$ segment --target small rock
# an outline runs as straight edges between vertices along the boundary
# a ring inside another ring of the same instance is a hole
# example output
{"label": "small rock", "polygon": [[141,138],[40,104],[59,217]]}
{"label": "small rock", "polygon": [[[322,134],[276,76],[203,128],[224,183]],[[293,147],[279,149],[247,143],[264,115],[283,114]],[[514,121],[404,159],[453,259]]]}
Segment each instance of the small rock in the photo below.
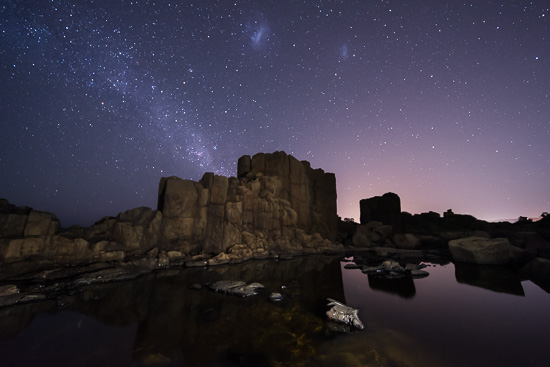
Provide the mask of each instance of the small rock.
{"label": "small rock", "polygon": [[7,285],[3,286],[0,286],[0,296],[9,296],[11,295],[20,293],[19,288],[15,285]]}
{"label": "small rock", "polygon": [[364,325],[361,321],[358,316],[358,309],[355,309],[333,299],[327,298],[329,302],[327,306],[333,306],[330,310],[326,312],[328,319],[337,322],[349,325],[359,329],[364,329]]}
{"label": "small rock", "polygon": [[290,260],[294,259],[294,256],[286,254],[284,254],[277,257],[281,260]]}
{"label": "small rock", "polygon": [[220,291],[224,292],[230,289],[231,288],[242,286],[246,284],[245,282],[241,281],[226,280],[222,280],[216,282],[211,285],[210,286],[211,289],[215,291]]}
{"label": "small rock", "polygon": [[188,267],[204,267],[208,265],[208,261],[206,260],[193,260],[185,262],[185,266]]}
{"label": "small rock", "polygon": [[420,278],[428,276],[429,274],[428,272],[421,270],[411,270],[411,276],[414,278]]}
{"label": "small rock", "polygon": [[418,270],[422,268],[420,265],[415,264],[407,263],[405,267],[405,269],[413,271],[411,270]]}
{"label": "small rock", "polygon": [[211,285],[210,288],[215,291],[224,292],[228,294],[244,297],[255,295],[257,295],[257,288],[264,288],[263,284],[257,283],[253,283],[246,285],[246,283],[242,281],[222,280],[223,281],[218,281]]}
{"label": "small rock", "polygon": [[25,294],[21,300],[21,302],[29,302],[42,300],[46,299],[46,296],[42,294],[27,294],[26,296]]}
{"label": "small rock", "polygon": [[349,263],[344,266],[345,269],[361,269],[362,267],[362,265],[358,265],[354,263]]}
{"label": "small rock", "polygon": [[365,266],[363,267],[362,268],[362,272],[366,274],[376,274],[382,271],[377,267]]}
{"label": "small rock", "polygon": [[270,301],[274,302],[278,302],[282,300],[284,298],[282,294],[277,292],[272,292],[269,297]]}

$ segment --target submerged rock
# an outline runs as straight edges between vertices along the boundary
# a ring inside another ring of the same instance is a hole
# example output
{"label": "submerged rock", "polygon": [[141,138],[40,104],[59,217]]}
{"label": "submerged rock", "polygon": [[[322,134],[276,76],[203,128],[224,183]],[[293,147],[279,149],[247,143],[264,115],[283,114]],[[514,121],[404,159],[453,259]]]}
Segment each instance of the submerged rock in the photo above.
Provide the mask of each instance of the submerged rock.
{"label": "submerged rock", "polygon": [[265,288],[262,284],[255,282],[247,285],[244,281],[225,280],[214,282],[210,287],[211,289],[217,292],[222,292],[233,295],[244,297],[256,295],[258,294],[257,291],[258,288]]}
{"label": "submerged rock", "polygon": [[246,284],[246,282],[242,281],[226,280],[222,280],[216,282],[211,285],[210,286],[211,289],[215,291],[225,292],[230,289],[235,287],[242,286]]}

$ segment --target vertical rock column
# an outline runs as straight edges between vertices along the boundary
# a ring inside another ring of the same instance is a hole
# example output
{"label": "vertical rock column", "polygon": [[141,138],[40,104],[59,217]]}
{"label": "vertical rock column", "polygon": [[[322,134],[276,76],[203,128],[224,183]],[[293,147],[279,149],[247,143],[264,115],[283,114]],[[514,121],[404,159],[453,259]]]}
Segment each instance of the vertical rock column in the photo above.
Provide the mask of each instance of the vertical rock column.
{"label": "vertical rock column", "polygon": [[308,233],[313,232],[319,232],[323,237],[331,239],[335,238],[338,222],[336,201],[337,197],[335,175],[331,173],[326,173],[321,169],[313,170],[308,161],[300,161],[284,152],[277,152],[269,154],[259,153],[250,158],[250,156],[242,156],[238,162],[238,177],[244,177],[251,179],[262,176],[274,176],[279,178],[281,182],[281,188],[275,193],[280,199],[288,200],[297,216],[298,228]]}
{"label": "vertical rock column", "polygon": [[225,210],[229,181],[227,177],[214,175],[212,181],[210,200],[207,211],[207,220],[205,237],[203,251],[207,253],[218,253],[223,252],[224,248],[223,242],[224,234],[224,226]]}
{"label": "vertical rock column", "polygon": [[163,177],[159,184],[159,189],[158,210],[163,213],[163,224],[162,228],[164,240],[170,243],[178,240],[189,241],[194,240],[195,219],[197,216],[197,207],[199,196],[196,183],[190,180],[183,180],[177,177],[173,176],[171,177]]}

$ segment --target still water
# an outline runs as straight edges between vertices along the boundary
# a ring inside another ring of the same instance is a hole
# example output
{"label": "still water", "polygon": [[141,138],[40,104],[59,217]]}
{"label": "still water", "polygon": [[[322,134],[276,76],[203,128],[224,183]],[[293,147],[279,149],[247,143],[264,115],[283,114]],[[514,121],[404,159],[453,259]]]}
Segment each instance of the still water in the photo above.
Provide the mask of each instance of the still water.
{"label": "still water", "polygon": [[[550,359],[550,295],[529,281],[521,281],[517,275],[505,269],[432,264],[426,269],[431,275],[421,279],[381,279],[363,274],[358,270],[343,269],[345,264],[338,257],[309,256],[287,261],[252,261],[238,265],[208,268],[160,271],[132,281],[91,286],[53,301],[30,304],[0,310],[0,357],[3,366],[335,366],[547,366]],[[359,315],[366,327],[362,331],[343,332],[326,320],[327,297],[339,300],[359,309]],[[256,296],[242,298],[191,287],[197,284],[204,285],[219,280],[239,280],[262,283],[266,287]],[[267,298],[271,292],[279,292],[286,296],[282,302],[274,303]]]}

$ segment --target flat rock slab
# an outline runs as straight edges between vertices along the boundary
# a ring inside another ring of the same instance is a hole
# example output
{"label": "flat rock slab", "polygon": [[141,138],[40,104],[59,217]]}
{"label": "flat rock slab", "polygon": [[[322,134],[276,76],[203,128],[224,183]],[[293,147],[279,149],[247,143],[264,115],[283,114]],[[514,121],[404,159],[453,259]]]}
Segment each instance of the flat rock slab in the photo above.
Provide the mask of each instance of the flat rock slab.
{"label": "flat rock slab", "polygon": [[256,295],[258,294],[257,291],[258,288],[265,288],[262,284],[254,282],[247,285],[246,282],[241,281],[229,280],[221,280],[223,281],[218,281],[209,286],[211,289],[217,292],[222,292],[233,295],[244,297]]}
{"label": "flat rock slab", "polygon": [[129,280],[137,278],[145,274],[150,273],[150,270],[146,268],[134,267],[126,267],[122,268],[114,268],[101,270],[83,275],[75,280],[74,283],[76,286],[87,285],[97,283],[104,283],[116,281]]}

